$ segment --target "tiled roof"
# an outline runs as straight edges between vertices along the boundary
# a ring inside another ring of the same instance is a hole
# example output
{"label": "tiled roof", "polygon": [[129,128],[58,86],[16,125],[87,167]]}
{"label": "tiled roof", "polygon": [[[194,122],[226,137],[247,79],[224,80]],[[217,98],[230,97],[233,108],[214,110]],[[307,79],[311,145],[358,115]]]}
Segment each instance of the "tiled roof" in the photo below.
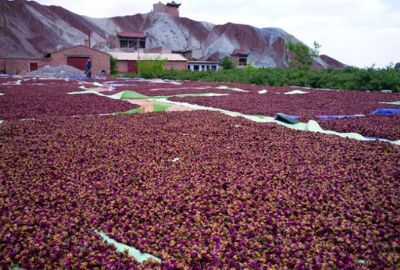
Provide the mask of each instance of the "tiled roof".
{"label": "tiled roof", "polygon": [[179,4],[174,1],[167,3],[167,6],[171,6],[178,7],[182,4]]}
{"label": "tiled roof", "polygon": [[143,38],[147,36],[142,32],[118,32],[117,35],[119,37],[137,38]]}
{"label": "tiled roof", "polygon": [[238,48],[234,50],[232,54],[233,56],[238,55],[246,55],[246,56],[250,54],[248,51],[242,48]]}

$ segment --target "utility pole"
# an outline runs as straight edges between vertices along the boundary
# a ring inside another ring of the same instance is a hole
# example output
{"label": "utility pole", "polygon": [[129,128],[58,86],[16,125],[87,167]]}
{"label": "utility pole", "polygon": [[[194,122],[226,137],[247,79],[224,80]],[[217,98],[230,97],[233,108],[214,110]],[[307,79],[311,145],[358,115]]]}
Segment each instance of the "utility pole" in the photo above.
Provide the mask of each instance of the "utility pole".
{"label": "utility pole", "polygon": [[138,46],[137,51],[138,55],[137,66],[138,77],[140,77],[140,70],[139,65],[140,67],[139,63],[140,61],[139,48]]}
{"label": "utility pole", "polygon": [[91,48],[91,36],[92,32],[90,30],[88,34],[87,33],[88,39],[88,47]]}

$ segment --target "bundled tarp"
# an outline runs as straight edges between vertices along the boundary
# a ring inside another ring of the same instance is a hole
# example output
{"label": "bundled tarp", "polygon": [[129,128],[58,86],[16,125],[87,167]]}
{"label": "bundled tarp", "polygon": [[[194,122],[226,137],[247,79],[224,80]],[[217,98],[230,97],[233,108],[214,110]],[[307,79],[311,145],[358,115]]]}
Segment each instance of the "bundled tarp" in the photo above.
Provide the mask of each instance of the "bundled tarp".
{"label": "bundled tarp", "polygon": [[275,120],[289,124],[296,124],[300,122],[297,120],[298,116],[293,116],[282,113],[277,113],[275,118],[274,118]]}
{"label": "bundled tarp", "polygon": [[378,109],[372,112],[371,113],[371,114],[378,115],[393,115],[400,114],[400,109],[384,108],[380,108],[382,109]]}

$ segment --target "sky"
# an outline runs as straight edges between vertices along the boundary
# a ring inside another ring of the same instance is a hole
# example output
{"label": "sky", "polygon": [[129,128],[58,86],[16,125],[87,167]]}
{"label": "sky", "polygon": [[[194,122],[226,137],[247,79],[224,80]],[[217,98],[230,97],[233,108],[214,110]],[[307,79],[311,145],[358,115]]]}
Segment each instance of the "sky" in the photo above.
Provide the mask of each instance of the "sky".
{"label": "sky", "polygon": [[[279,27],[310,46],[316,41],[321,45],[320,54],[326,54],[346,64],[363,68],[373,66],[381,68],[400,61],[400,0],[251,0],[183,0],[175,2],[182,3],[179,16],[217,24],[224,24],[228,22],[246,24],[261,28],[266,27]],[[152,10],[152,4],[160,1],[126,0],[85,0],[81,1],[61,0],[35,0],[41,4],[61,6],[75,13],[97,18],[119,16],[133,15],[137,13],[146,13]]]}

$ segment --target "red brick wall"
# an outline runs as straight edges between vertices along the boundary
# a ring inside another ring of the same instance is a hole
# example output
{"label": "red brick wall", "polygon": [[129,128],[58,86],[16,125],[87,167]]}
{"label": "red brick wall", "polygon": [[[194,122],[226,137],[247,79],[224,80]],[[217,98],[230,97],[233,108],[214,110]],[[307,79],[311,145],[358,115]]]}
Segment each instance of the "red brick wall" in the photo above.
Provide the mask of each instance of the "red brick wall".
{"label": "red brick wall", "polygon": [[38,63],[38,69],[47,65],[53,66],[66,65],[67,63],[67,59],[69,56],[84,57],[90,57],[92,62],[92,75],[95,76],[100,75],[101,71],[105,70],[108,75],[110,72],[110,57],[108,54],[83,46],[79,46],[53,53],[52,52],[51,58],[0,58],[0,73],[4,72],[8,74],[21,74],[26,73],[30,71],[30,63],[34,62]]}
{"label": "red brick wall", "polygon": [[153,4],[153,11],[156,12],[166,12],[166,5],[165,5],[161,3],[155,3],[157,4]]}
{"label": "red brick wall", "polygon": [[62,65],[66,65],[68,57],[90,57],[92,64],[92,76],[96,76],[100,75],[101,71],[105,70],[108,75],[110,72],[110,57],[109,55],[93,49],[83,46],[78,46],[71,48],[65,50],[53,53],[51,59],[52,57],[51,65],[55,66]]}
{"label": "red brick wall", "polygon": [[156,3],[158,4],[153,4],[153,11],[155,12],[159,12],[166,13],[170,15],[175,17],[179,17],[179,11],[178,9],[174,7],[170,7],[161,3]]}
{"label": "red brick wall", "polygon": [[165,68],[168,70],[187,70],[188,64],[188,62],[186,61],[171,61],[166,63]]}
{"label": "red brick wall", "polygon": [[173,7],[168,7],[167,5],[167,8],[166,13],[170,15],[175,17],[179,17],[179,11],[178,9]]}
{"label": "red brick wall", "polygon": [[50,59],[44,58],[0,58],[0,73],[15,74],[22,74],[26,73],[30,71],[30,63],[37,63],[39,68],[43,67],[47,65],[50,65]]}
{"label": "red brick wall", "polygon": [[128,61],[119,60],[118,62],[117,60],[117,69],[119,73],[128,73]]}

